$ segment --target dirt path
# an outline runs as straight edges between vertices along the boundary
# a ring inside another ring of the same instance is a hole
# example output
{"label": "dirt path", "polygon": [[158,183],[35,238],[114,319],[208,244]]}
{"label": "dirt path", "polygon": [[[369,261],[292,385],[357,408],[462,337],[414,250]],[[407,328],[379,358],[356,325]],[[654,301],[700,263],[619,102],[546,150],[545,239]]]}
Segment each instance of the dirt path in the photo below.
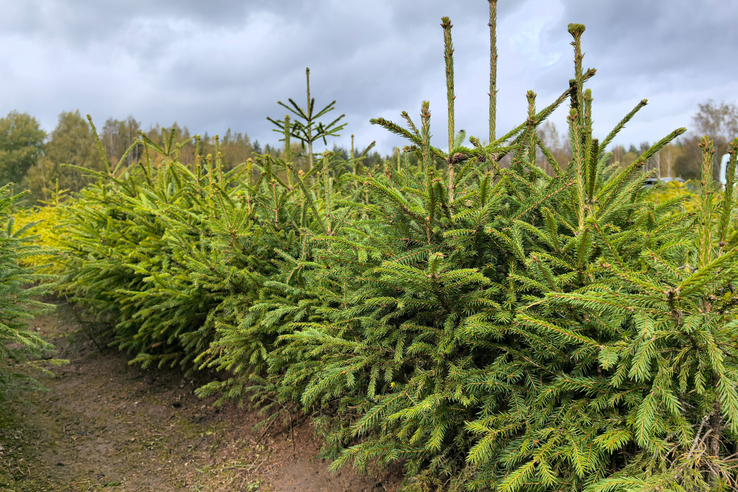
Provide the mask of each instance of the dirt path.
{"label": "dirt path", "polygon": [[55,314],[38,318],[33,326],[59,346],[60,356],[71,360],[70,365],[53,369],[57,377],[42,379],[49,392],[25,395],[26,404],[14,403],[4,406],[0,412],[0,491],[28,492],[85,491],[243,491],[304,492],[383,491],[395,489],[397,480],[379,480],[357,474],[346,467],[335,475],[327,470],[327,464],[316,458],[319,446],[309,425],[304,423],[294,429],[294,443],[289,428],[275,424],[266,435],[253,429],[259,418],[255,413],[239,409],[232,405],[216,408],[211,407],[212,400],[199,400],[193,393],[199,383],[185,378],[176,370],[143,369],[128,365],[125,355],[108,351],[103,354],[87,339],[79,334],[74,323],[64,320],[64,305]]}

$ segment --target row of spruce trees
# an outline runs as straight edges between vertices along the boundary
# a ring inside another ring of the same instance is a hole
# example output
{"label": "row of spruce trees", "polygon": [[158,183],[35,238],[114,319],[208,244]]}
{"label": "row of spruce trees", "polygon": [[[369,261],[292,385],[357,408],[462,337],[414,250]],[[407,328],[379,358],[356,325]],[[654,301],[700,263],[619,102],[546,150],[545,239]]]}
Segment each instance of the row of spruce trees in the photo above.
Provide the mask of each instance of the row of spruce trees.
{"label": "row of spruce trees", "polygon": [[[277,122],[284,134],[284,159],[266,155],[225,171],[219,153],[182,165],[172,131],[161,146],[142,134],[143,159],[127,171],[107,165],[95,182],[65,206],[59,260],[66,270],[60,287],[105,322],[114,343],[144,365],[181,365],[187,370],[214,368],[227,376],[202,387],[199,393],[260,405],[273,418],[298,412],[311,418],[325,434],[325,450],[335,468],[349,462],[360,468],[394,463],[405,467],[407,490],[586,491],[685,490],[732,490],[737,481],[738,391],[736,298],[735,172],[738,141],[733,142],[726,192],[713,189],[711,141],[703,139],[703,178],[699,209],[686,213],[679,197],[659,204],[648,200],[643,163],[685,130],[677,129],[624,168],[612,164],[607,147],[643,104],[635,108],[601,141],[592,133],[592,95],[585,83],[596,71],[582,69],[581,25],[571,24],[576,74],[560,97],[540,111],[534,92],[528,92],[528,113],[519,126],[499,138],[491,124],[489,145],[455,130],[452,25],[443,18],[449,118],[447,151],[431,145],[430,103],[423,102],[418,120],[403,112],[406,127],[379,118],[372,122],[409,140],[403,157],[370,169],[361,165],[362,156],[312,153],[312,143],[337,128],[319,124],[309,93],[307,108],[290,105],[293,115]],[[558,163],[538,138],[536,128],[567,101],[571,161]],[[296,170],[291,142],[297,139],[308,146],[309,171]],[[494,48],[490,114],[494,124],[494,68],[497,54]]]}

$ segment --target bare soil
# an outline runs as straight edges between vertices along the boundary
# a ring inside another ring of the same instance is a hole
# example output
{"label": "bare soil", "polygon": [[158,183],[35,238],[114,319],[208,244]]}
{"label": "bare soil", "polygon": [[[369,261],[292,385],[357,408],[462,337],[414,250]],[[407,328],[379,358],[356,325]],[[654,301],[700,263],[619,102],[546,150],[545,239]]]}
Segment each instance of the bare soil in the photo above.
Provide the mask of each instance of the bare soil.
{"label": "bare soil", "polygon": [[230,404],[215,408],[212,399],[198,399],[193,391],[204,382],[186,378],[178,370],[146,369],[129,365],[125,355],[108,349],[100,350],[66,314],[62,304],[55,313],[37,318],[32,326],[57,346],[58,357],[70,359],[70,364],[52,369],[56,376],[40,378],[49,391],[22,395],[24,401],[6,403],[0,410],[0,492],[123,491],[170,491],[375,492],[396,490],[400,480],[398,476],[361,476],[347,466],[334,474],[328,470],[328,463],[317,457],[320,443],[309,423],[304,421],[293,428],[278,421],[266,430],[253,428],[263,417]]}

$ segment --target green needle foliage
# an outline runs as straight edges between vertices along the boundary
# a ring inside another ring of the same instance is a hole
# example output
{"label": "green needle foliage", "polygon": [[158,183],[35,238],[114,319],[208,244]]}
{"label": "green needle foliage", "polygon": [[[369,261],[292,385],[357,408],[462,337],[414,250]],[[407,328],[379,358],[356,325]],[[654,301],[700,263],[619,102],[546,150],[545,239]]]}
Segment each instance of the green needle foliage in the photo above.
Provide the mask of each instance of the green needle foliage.
{"label": "green needle foliage", "polygon": [[[658,204],[649,199],[643,163],[685,130],[677,128],[626,168],[613,164],[606,146],[646,102],[642,102],[601,142],[593,134],[593,96],[584,83],[596,73],[583,68],[582,25],[570,24],[576,70],[568,88],[541,111],[536,108],[536,93],[528,92],[528,113],[521,125],[486,145],[455,130],[453,54],[450,19],[443,18],[450,148],[446,152],[431,145],[431,104],[423,102],[418,123],[402,112],[407,128],[379,117],[371,122],[407,139],[419,165],[408,166],[408,158],[366,170],[327,151],[305,172],[297,171],[291,157],[290,138],[311,144],[312,99],[306,112],[293,103],[295,113],[308,123],[278,122],[285,139],[285,159],[262,156],[224,174],[219,155],[183,167],[171,142],[161,148],[142,135],[146,159],[134,168],[97,173],[100,182],[84,191],[67,222],[65,290],[111,323],[113,343],[135,354],[134,361],[226,370],[228,378],[203,386],[199,392],[259,405],[274,418],[299,412],[311,416],[325,437],[325,454],[335,459],[332,467],[401,464],[407,473],[406,490],[584,491],[689,490],[732,490],[738,478],[734,453],[738,435],[737,271],[733,224],[737,141],[732,145],[727,192],[717,192],[712,185],[712,143],[703,139],[704,167],[699,209],[686,213],[680,197]],[[556,162],[536,134],[537,126],[568,100],[571,162]],[[159,168],[150,164],[149,151],[165,156]]]}
{"label": "green needle foliage", "polygon": [[[53,347],[28,328],[27,324],[35,315],[48,310],[52,307],[39,301],[35,298],[49,291],[49,285],[28,286],[51,278],[36,273],[22,262],[45,252],[32,244],[33,237],[27,234],[28,229],[36,225],[32,223],[16,229],[11,207],[26,193],[15,195],[11,193],[11,184],[0,188],[0,258],[0,402],[6,399],[11,391],[41,387],[33,377],[34,373],[39,371],[44,372],[39,365],[37,359],[49,353]],[[60,363],[64,361],[49,360],[53,363]]]}

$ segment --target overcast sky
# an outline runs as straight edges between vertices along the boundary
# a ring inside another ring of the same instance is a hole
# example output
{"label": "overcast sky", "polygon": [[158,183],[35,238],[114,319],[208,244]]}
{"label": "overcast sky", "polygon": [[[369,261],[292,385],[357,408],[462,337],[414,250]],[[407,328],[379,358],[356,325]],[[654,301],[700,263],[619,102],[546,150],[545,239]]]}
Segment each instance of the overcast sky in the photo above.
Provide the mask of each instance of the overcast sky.
{"label": "overcast sky", "polygon": [[[457,128],[484,139],[488,132],[489,42],[487,0],[123,0],[0,0],[1,115],[16,110],[34,115],[48,132],[54,129],[60,112],[78,109],[91,115],[99,127],[109,118],[135,117],[146,128],[157,123],[168,127],[175,121],[196,133],[223,134],[228,127],[267,144],[279,139],[265,117],[283,118],[285,111],[276,102],[290,97],[305,104],[305,66],[311,68],[311,87],[318,107],[337,99],[335,116],[345,112],[348,125],[337,144],[347,145],[352,132],[359,148],[375,140],[383,154],[404,142],[369,123],[370,118],[381,116],[401,123],[401,110],[417,116],[422,100],[431,100],[433,144],[444,147],[446,131],[442,17],[450,16],[455,47]],[[643,97],[650,102],[615,142],[625,144],[655,141],[679,126],[689,126],[697,104],[708,100],[735,102],[738,97],[738,65],[735,53],[738,43],[738,1],[724,0],[499,0],[498,135],[525,120],[527,89],[536,90],[540,109],[566,89],[573,74],[572,48],[566,26],[573,21],[587,26],[583,39],[584,65],[599,70],[589,86],[593,89],[595,129],[601,137]],[[562,128],[566,108],[552,118]]]}

